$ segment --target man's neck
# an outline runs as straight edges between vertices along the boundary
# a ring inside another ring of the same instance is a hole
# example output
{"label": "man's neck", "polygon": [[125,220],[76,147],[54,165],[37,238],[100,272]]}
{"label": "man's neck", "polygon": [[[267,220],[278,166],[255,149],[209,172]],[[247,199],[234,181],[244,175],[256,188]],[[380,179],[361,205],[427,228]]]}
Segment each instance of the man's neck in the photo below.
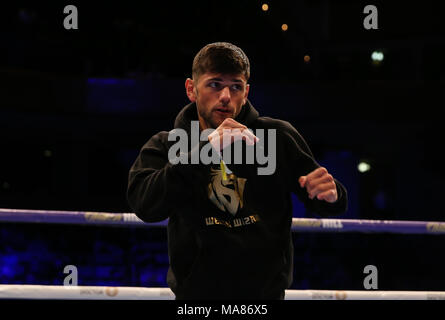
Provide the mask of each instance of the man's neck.
{"label": "man's neck", "polygon": [[199,126],[200,132],[209,128],[211,127],[207,124],[207,123],[202,117],[198,116],[199,122]]}

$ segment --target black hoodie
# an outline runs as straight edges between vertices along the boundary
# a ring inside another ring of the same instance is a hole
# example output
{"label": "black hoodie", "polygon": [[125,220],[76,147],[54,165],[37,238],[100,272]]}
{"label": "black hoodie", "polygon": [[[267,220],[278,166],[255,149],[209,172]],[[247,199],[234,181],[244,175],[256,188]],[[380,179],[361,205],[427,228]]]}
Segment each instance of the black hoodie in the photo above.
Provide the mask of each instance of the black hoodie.
{"label": "black hoodie", "polygon": [[[259,165],[256,161],[252,164],[228,164],[229,173],[228,180],[223,181],[220,166],[211,164],[171,164],[168,159],[168,150],[176,141],[168,141],[168,132],[159,132],[144,145],[130,171],[127,197],[130,205],[138,217],[147,222],[156,222],[168,218],[168,239],[170,266],[167,278],[168,284],[178,299],[278,299],[283,297],[285,289],[291,285],[293,269],[293,248],[290,228],[292,219],[291,191],[296,194],[308,210],[322,216],[343,213],[347,206],[346,189],[336,180],[338,200],[333,204],[320,200],[310,200],[305,189],[299,186],[298,179],[319,167],[305,141],[292,125],[284,121],[260,116],[248,101],[235,120],[253,129],[276,129],[276,171],[270,175],[257,175]],[[190,132],[191,121],[198,121],[196,104],[192,103],[182,109],[176,118],[175,127]],[[190,160],[193,152],[199,152],[209,141],[202,141],[191,147],[187,155]],[[248,147],[243,143],[244,151]],[[266,142],[264,147],[269,150]]]}

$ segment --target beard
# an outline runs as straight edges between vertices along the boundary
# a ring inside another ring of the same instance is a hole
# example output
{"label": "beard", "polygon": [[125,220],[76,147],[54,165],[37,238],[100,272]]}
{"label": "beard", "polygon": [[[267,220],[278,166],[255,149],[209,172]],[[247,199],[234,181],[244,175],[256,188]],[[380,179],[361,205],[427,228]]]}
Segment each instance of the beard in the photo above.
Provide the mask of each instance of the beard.
{"label": "beard", "polygon": [[207,126],[210,128],[216,129],[224,120],[219,118],[217,119],[214,115],[212,110],[200,110],[198,109],[199,116],[203,119]]}
{"label": "beard", "polygon": [[[197,108],[199,116],[203,119],[208,128],[212,128],[215,129],[220,126],[223,121],[227,118],[235,118],[233,111],[229,112],[225,115],[222,115],[218,114],[216,108],[214,107],[210,109],[202,108],[199,107]],[[234,108],[230,108],[231,111]]]}

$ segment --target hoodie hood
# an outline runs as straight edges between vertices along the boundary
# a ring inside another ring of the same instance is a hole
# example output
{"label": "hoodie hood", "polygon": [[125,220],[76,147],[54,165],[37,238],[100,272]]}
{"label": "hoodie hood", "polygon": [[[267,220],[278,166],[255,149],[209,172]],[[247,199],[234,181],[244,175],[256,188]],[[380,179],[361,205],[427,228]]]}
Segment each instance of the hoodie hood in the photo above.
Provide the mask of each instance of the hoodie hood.
{"label": "hoodie hood", "polygon": [[[190,103],[183,108],[178,114],[175,120],[174,128],[181,128],[187,130],[185,131],[190,131],[191,121],[198,121],[198,115],[197,110],[196,103]],[[259,117],[259,113],[252,105],[248,99],[246,104],[242,106],[241,110],[239,114],[235,119],[237,121],[248,127]]]}

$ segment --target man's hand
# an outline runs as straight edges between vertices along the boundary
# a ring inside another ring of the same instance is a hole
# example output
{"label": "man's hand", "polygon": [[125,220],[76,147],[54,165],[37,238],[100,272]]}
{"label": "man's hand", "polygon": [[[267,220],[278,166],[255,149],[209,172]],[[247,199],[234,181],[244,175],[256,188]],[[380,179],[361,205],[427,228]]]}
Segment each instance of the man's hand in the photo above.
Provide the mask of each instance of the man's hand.
{"label": "man's hand", "polygon": [[245,140],[247,145],[253,145],[260,140],[245,126],[231,118],[226,118],[216,130],[211,133],[208,137],[209,141],[212,145],[214,149],[220,151],[235,141],[240,140]]}
{"label": "man's hand", "polygon": [[301,176],[298,180],[301,188],[305,187],[308,193],[310,199],[314,199],[315,197],[320,200],[324,200],[330,203],[336,202],[338,197],[336,185],[334,179],[332,175],[328,173],[327,169],[321,166],[305,176]]}

